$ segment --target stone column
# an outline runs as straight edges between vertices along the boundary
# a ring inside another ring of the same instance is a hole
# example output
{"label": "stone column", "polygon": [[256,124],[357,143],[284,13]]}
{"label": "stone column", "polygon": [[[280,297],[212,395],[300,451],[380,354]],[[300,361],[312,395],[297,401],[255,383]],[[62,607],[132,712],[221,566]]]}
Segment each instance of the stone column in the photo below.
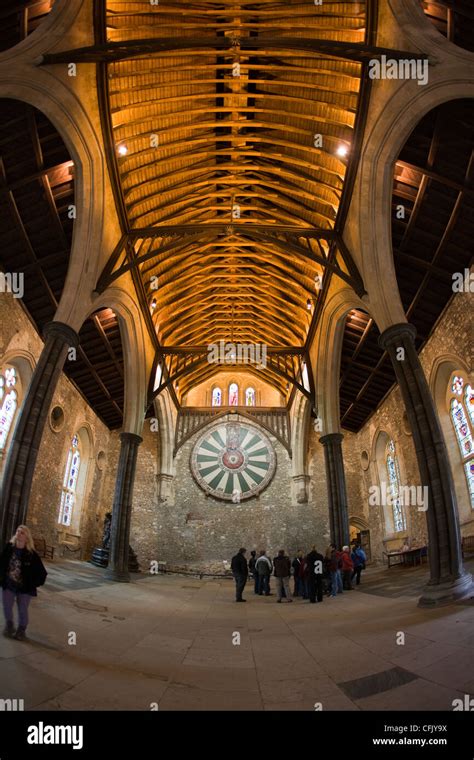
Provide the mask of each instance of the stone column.
{"label": "stone column", "polygon": [[339,433],[332,433],[321,437],[320,441],[324,446],[328,495],[331,543],[335,544],[338,549],[345,545],[349,545],[349,526],[345,477],[342,450],[343,435]]}
{"label": "stone column", "polygon": [[105,574],[109,579],[128,583],[130,579],[128,568],[130,528],[133,492],[138,448],[143,439],[138,435],[127,432],[120,433],[121,447],[116,479],[114,501],[112,515],[111,537],[108,569]]}
{"label": "stone column", "polygon": [[473,578],[463,569],[457,500],[445,443],[437,412],[415,346],[416,327],[408,323],[400,323],[387,328],[379,338],[379,345],[389,353],[404,402],[413,437],[422,484],[428,488],[428,506],[426,511],[428,531],[430,579],[419,601],[419,606],[430,606],[450,601],[465,595],[470,589]]}
{"label": "stone column", "polygon": [[44,329],[45,343],[19,414],[6,461],[0,501],[1,521],[1,542],[2,546],[8,541],[18,525],[26,522],[28,504],[35,466],[46,419],[57,384],[66,359],[69,346],[77,347],[79,340],[78,334],[69,326],[60,322],[49,322]]}

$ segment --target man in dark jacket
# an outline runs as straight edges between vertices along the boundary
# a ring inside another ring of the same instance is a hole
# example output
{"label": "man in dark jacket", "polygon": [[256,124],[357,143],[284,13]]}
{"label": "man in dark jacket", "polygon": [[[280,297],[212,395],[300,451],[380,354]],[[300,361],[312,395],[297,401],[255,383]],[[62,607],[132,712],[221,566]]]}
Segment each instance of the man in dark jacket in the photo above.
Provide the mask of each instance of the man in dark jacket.
{"label": "man in dark jacket", "polygon": [[254,593],[257,594],[259,593],[259,581],[258,574],[255,567],[256,565],[256,551],[252,549],[251,553],[251,557],[248,563],[248,568],[250,577],[254,579]]}
{"label": "man in dark jacket", "polygon": [[293,595],[297,597],[300,596],[305,596],[304,591],[304,581],[305,561],[304,554],[302,550],[298,550],[297,556],[295,558],[292,563],[292,566],[294,574],[294,591]]}
{"label": "man in dark jacket", "polygon": [[314,545],[311,552],[307,555],[306,559],[308,567],[308,586],[310,603],[316,603],[316,597],[318,602],[323,602],[323,585],[324,559],[323,555],[318,552]]}
{"label": "man in dark jacket", "polygon": [[285,556],[285,551],[281,548],[274,560],[274,573],[276,580],[278,597],[277,602],[281,603],[284,588],[287,602],[292,602],[293,600],[290,594],[289,580],[290,578],[291,566],[289,557]]}
{"label": "man in dark jacket", "polygon": [[245,555],[247,550],[244,548],[240,548],[238,553],[232,558],[231,564],[231,568],[236,584],[236,602],[246,602],[242,597],[243,590],[246,584],[248,576],[248,564]]}
{"label": "man in dark jacket", "polygon": [[273,567],[272,562],[269,557],[267,557],[265,550],[260,550],[259,557],[256,562],[256,570],[259,578],[258,595],[270,595],[270,578]]}

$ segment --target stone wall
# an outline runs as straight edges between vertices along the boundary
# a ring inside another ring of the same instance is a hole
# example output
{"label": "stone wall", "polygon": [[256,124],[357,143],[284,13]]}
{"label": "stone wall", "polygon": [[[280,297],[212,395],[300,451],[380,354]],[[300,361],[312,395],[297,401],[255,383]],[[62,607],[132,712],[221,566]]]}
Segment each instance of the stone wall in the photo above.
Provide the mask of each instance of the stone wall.
{"label": "stone wall", "polygon": [[[83,556],[90,552],[102,536],[103,515],[111,508],[110,491],[106,486],[109,473],[115,473],[117,464],[116,452],[110,445],[111,434],[105,425],[101,422],[66,376],[62,373],[50,408],[61,407],[64,417],[56,424],[57,430],[53,429],[50,416],[45,426],[33,479],[28,517],[28,522],[34,535],[45,538],[47,542],[57,547],[63,538],[72,544],[81,543]],[[1,293],[0,298],[0,367],[13,364],[20,376],[23,397],[26,391],[29,379],[42,350],[43,343],[18,301],[10,294]],[[82,465],[82,474],[86,476],[82,487],[83,495],[80,514],[76,514],[70,529],[59,525],[58,520],[64,473],[72,437],[79,431],[86,445]],[[66,537],[66,533],[81,537],[76,539]]]}
{"label": "stone wall", "polygon": [[149,421],[145,421],[142,435],[143,441],[140,445],[138,452],[131,523],[130,544],[137,555],[141,571],[146,571],[150,566],[150,561],[160,559],[157,555],[157,543],[160,532],[160,506],[158,489],[157,470],[159,440],[159,434],[151,431]]}
{"label": "stone wall", "polygon": [[[420,479],[413,441],[408,425],[401,394],[397,385],[357,435],[345,431],[344,456],[348,493],[349,515],[359,521],[370,524],[372,552],[376,559],[381,560],[383,551],[386,546],[393,548],[403,543],[406,537],[414,543],[425,543],[427,539],[426,518],[424,512],[416,504],[407,508],[407,532],[395,536],[387,532],[382,506],[369,506],[369,487],[380,484],[376,457],[376,445],[379,434],[384,431],[395,442],[403,485],[420,485]],[[456,295],[440,319],[419,357],[428,381],[433,380],[434,366],[443,357],[453,357],[454,367],[457,359],[472,371],[472,295],[463,293]],[[453,471],[460,470],[462,477],[457,479],[456,488],[462,533],[474,534],[473,511],[468,503],[464,477],[456,443],[453,439],[448,442],[448,452]],[[447,424],[445,430],[449,432],[449,421],[445,404],[437,400],[438,412]],[[367,456],[366,461],[362,461],[363,451]]]}
{"label": "stone wall", "polygon": [[148,567],[151,560],[165,561],[171,566],[193,568],[214,573],[218,567],[224,570],[224,561],[228,561],[242,545],[249,550],[263,548],[274,553],[283,546],[292,556],[299,547],[309,550],[314,541],[322,546],[326,544],[328,527],[326,489],[323,452],[316,436],[312,439],[311,476],[308,504],[291,504],[291,461],[286,450],[277,439],[269,435],[275,449],[277,460],[276,472],[270,484],[258,497],[247,500],[238,505],[220,502],[209,496],[197,485],[190,472],[189,461],[194,444],[203,431],[201,430],[186,442],[177,453],[175,464],[176,469],[174,504],[158,501],[156,481],[156,437],[145,424],[144,440],[139,449],[132,526],[131,544],[137,552],[142,569]]}
{"label": "stone wall", "polygon": [[[320,433],[310,430],[308,454],[308,502],[299,504],[291,497],[292,471],[290,456],[278,440],[270,436],[277,455],[277,470],[271,483],[258,497],[239,504],[221,503],[206,495],[193,479],[189,466],[190,454],[200,431],[185,443],[176,456],[173,498],[160,498],[158,469],[160,437],[146,421],[138,455],[130,542],[136,553],[142,570],[147,570],[151,561],[158,560],[185,567],[214,572],[243,545],[250,549],[264,547],[272,553],[282,546],[292,554],[300,547],[307,551],[314,542],[322,551],[329,541],[326,479],[323,447],[319,442]],[[62,374],[51,407],[62,407],[64,418],[57,431],[47,422],[42,440],[33,482],[28,520],[35,534],[58,546],[65,536],[57,522],[64,471],[71,438],[78,430],[86,442],[87,479],[82,488],[84,496],[80,519],[70,533],[79,535],[84,558],[101,542],[104,514],[112,508],[120,443],[118,431],[110,432],[94,413],[66,376]],[[401,543],[407,536],[413,541],[426,542],[425,514],[414,506],[407,510],[408,524],[406,533],[395,537],[387,532],[382,506],[369,506],[369,488],[379,482],[376,458],[376,442],[381,430],[395,441],[403,484],[420,485],[412,437],[406,423],[400,392],[396,387],[357,435],[346,431],[343,444],[350,521],[357,529],[370,528],[372,556],[380,561],[385,547]],[[42,342],[20,305],[10,294],[1,294],[0,299],[0,367],[13,362],[23,378],[30,374],[42,350]],[[433,376],[434,368],[441,356],[456,356],[471,368],[472,340],[467,295],[461,294],[453,300],[421,354],[421,361],[428,378]],[[458,496],[462,530],[466,534],[474,534],[474,519],[462,487]],[[453,469],[461,467],[456,447],[451,445],[449,453]]]}

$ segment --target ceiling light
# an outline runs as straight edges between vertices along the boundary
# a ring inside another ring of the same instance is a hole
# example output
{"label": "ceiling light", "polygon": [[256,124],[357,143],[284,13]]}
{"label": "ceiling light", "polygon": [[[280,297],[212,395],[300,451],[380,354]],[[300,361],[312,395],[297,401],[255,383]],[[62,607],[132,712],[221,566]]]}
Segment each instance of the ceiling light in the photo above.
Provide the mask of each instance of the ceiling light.
{"label": "ceiling light", "polygon": [[336,151],[336,154],[340,157],[346,157],[348,153],[348,147],[344,145],[339,145]]}
{"label": "ceiling light", "polygon": [[120,156],[124,156],[128,153],[128,149],[126,145],[120,145],[118,148],[118,152]]}
{"label": "ceiling light", "polygon": [[306,303],[306,307],[308,311],[311,311],[312,305],[311,299],[308,298]]}
{"label": "ceiling light", "polygon": [[156,298],[153,298],[150,305],[151,311],[153,311],[155,310],[157,305],[157,301]]}

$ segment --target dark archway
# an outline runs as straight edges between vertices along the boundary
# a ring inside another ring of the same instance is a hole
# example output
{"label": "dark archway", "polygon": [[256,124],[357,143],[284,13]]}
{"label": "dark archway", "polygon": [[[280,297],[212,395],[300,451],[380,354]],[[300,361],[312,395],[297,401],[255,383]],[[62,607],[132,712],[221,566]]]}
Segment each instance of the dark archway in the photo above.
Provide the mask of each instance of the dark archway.
{"label": "dark archway", "polygon": [[469,0],[421,0],[421,4],[426,15],[442,35],[455,44],[460,47],[470,51],[474,51],[474,8]]}
{"label": "dark archway", "polygon": [[[394,166],[391,218],[392,222],[392,243],[395,269],[400,295],[407,319],[417,329],[416,346],[418,352],[424,346],[442,313],[453,296],[453,275],[468,270],[472,262],[472,241],[474,237],[474,192],[472,185],[474,170],[474,99],[461,99],[444,103],[426,114],[417,125],[401,150]],[[379,405],[396,380],[388,355],[378,345],[379,332],[373,320],[362,310],[352,310],[346,319],[341,360],[340,391],[341,426],[357,433]]]}
{"label": "dark archway", "polygon": [[2,8],[0,11],[0,51],[8,50],[16,45],[36,30],[52,9],[54,4],[54,0],[9,0],[2,2]]}
{"label": "dark archway", "polygon": [[0,124],[0,178],[1,188],[0,211],[0,265],[4,272],[23,275],[24,287],[23,303],[40,333],[47,322],[53,319],[61,296],[69,264],[75,213],[74,204],[74,166],[70,155],[59,133],[49,120],[37,109],[19,100],[1,99],[0,106],[2,117]]}

